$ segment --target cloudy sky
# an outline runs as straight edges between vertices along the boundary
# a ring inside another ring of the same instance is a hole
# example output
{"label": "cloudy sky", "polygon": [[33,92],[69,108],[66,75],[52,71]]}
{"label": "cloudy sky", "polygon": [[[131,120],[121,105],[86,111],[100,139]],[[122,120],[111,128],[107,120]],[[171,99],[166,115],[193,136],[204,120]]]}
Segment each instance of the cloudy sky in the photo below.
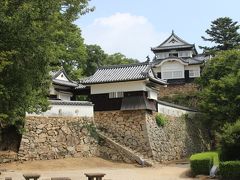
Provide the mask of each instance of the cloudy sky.
{"label": "cloudy sky", "polygon": [[89,6],[95,6],[95,11],[85,15],[76,21],[76,24],[81,28],[83,37],[86,44],[97,44],[101,46],[105,52],[110,54],[120,52],[130,58],[134,58],[145,62],[147,54],[148,55],[153,58],[153,54],[150,49],[150,48],[158,45],[170,35],[172,30],[180,37],[190,43],[195,43],[197,47],[200,45],[209,45],[201,39],[201,36],[205,36],[205,30],[209,28],[212,21],[219,17],[229,17],[236,21],[240,22],[240,15],[239,10],[240,4],[240,0],[92,0]]}

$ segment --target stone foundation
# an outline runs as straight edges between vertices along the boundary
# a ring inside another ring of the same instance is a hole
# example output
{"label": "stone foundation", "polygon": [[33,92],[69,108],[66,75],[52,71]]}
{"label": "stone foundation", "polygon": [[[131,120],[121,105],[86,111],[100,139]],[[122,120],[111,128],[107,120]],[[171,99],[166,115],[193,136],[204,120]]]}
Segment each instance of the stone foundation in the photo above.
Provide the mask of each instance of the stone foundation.
{"label": "stone foundation", "polygon": [[187,118],[179,117],[174,117],[168,116],[168,121],[164,127],[160,127],[156,124],[155,115],[157,114],[146,110],[136,110],[132,111],[113,111],[95,112],[94,122],[100,132],[96,138],[92,133],[95,127],[90,126],[93,122],[93,118],[73,117],[51,117],[33,116],[27,117],[25,126],[26,132],[23,134],[18,155],[18,159],[23,160],[58,159],[58,158],[99,156],[103,158],[114,160],[116,161],[133,162],[145,160],[164,162],[183,158],[197,152],[203,151],[208,149],[208,141],[207,134],[198,122]]}
{"label": "stone foundation", "polygon": [[75,117],[58,117],[28,116],[26,119],[25,127],[26,131],[22,137],[20,148],[18,154],[18,158],[21,160],[29,160],[50,159],[54,159],[70,157],[84,157],[93,156],[97,155],[97,141],[92,137],[91,137],[87,127],[93,122],[93,118]]}
{"label": "stone foundation", "polygon": [[[156,123],[155,117],[156,113],[144,110],[137,110],[135,111],[115,111],[95,112],[95,122],[99,130],[101,130],[106,136],[110,137],[120,144],[129,148],[137,154],[141,154],[142,157],[155,160],[155,161],[164,162],[184,158],[194,153],[206,150],[209,148],[208,139],[207,134],[201,126],[201,124],[190,119],[182,117],[172,117],[168,116],[167,119],[168,119],[167,124],[163,127],[159,127]],[[111,155],[107,155],[111,158],[112,154]]]}
{"label": "stone foundation", "polygon": [[117,142],[121,144],[134,150],[135,152],[140,153],[145,156],[151,157],[152,156],[150,147],[150,143],[148,139],[147,129],[146,128],[146,114],[145,110],[137,110],[135,111],[107,111],[95,112],[95,115],[94,120],[98,129],[109,137],[113,139]]}
{"label": "stone foundation", "polygon": [[152,113],[146,112],[146,120],[148,135],[154,160],[161,162],[165,162],[185,158],[196,152],[206,151],[209,147],[209,141],[207,133],[204,129],[201,124],[193,119],[185,118],[184,116],[180,117],[175,117],[167,116],[167,122],[163,127],[159,127],[156,123],[155,117],[156,113]]}
{"label": "stone foundation", "polygon": [[168,87],[163,87],[162,85],[159,89],[159,92],[158,97],[160,98],[166,96],[170,96],[181,93],[189,93],[198,91],[198,88],[196,84],[192,83],[187,83],[183,84],[170,84],[166,86]]}

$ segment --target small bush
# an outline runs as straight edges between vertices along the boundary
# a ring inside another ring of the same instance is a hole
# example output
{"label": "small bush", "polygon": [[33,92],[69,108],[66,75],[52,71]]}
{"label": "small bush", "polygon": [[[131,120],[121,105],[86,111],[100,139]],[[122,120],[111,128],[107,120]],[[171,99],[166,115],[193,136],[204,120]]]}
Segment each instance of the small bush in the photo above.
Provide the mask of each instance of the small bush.
{"label": "small bush", "polygon": [[229,161],[236,160],[240,160],[240,119],[233,124],[226,124],[223,129],[223,132],[220,137],[220,144],[219,142],[221,152],[220,155],[220,159],[223,161]]}
{"label": "small bush", "polygon": [[239,180],[240,178],[240,161],[227,161],[225,162],[221,162],[219,167],[220,171],[220,176],[221,174],[222,179],[231,180]]}
{"label": "small bush", "polygon": [[214,164],[218,166],[219,162],[218,153],[216,152],[203,152],[205,153],[200,153],[192,155],[190,158],[190,163],[191,169],[194,175],[204,174],[205,175],[209,175],[210,170]]}
{"label": "small bush", "polygon": [[156,120],[157,125],[160,127],[160,126],[164,126],[166,124],[167,120],[167,118],[163,115],[158,113],[155,118]]}

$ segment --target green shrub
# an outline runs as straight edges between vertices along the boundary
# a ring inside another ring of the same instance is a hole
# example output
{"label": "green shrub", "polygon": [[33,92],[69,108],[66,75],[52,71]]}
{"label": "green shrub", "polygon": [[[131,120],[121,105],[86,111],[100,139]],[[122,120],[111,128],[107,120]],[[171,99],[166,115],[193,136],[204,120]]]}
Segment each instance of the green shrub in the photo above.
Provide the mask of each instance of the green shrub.
{"label": "green shrub", "polygon": [[240,178],[240,161],[224,161],[226,162],[221,162],[219,167],[220,171],[221,178],[225,180],[225,179],[228,180],[239,180]]}
{"label": "green shrub", "polygon": [[220,152],[220,159],[223,161],[229,161],[236,160],[240,160],[240,119],[233,124],[226,124],[223,129],[223,131],[220,137],[220,142],[219,142],[221,154]]}
{"label": "green shrub", "polygon": [[166,124],[167,120],[167,118],[163,115],[158,113],[155,117],[157,125],[160,127],[160,126],[164,126]]}
{"label": "green shrub", "polygon": [[219,162],[218,153],[216,152],[203,152],[205,153],[200,153],[192,155],[190,158],[190,166],[192,171],[194,175],[202,174],[207,175],[209,175],[210,170],[214,164],[215,165],[218,166]]}

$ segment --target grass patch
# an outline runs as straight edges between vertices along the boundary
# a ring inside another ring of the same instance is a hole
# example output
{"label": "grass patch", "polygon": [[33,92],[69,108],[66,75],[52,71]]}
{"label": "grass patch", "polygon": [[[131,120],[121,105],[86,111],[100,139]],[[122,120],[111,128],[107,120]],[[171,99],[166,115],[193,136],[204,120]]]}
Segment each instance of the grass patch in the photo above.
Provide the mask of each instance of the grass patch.
{"label": "grass patch", "polygon": [[167,117],[159,113],[155,116],[155,117],[157,125],[160,127],[163,127],[167,122]]}

